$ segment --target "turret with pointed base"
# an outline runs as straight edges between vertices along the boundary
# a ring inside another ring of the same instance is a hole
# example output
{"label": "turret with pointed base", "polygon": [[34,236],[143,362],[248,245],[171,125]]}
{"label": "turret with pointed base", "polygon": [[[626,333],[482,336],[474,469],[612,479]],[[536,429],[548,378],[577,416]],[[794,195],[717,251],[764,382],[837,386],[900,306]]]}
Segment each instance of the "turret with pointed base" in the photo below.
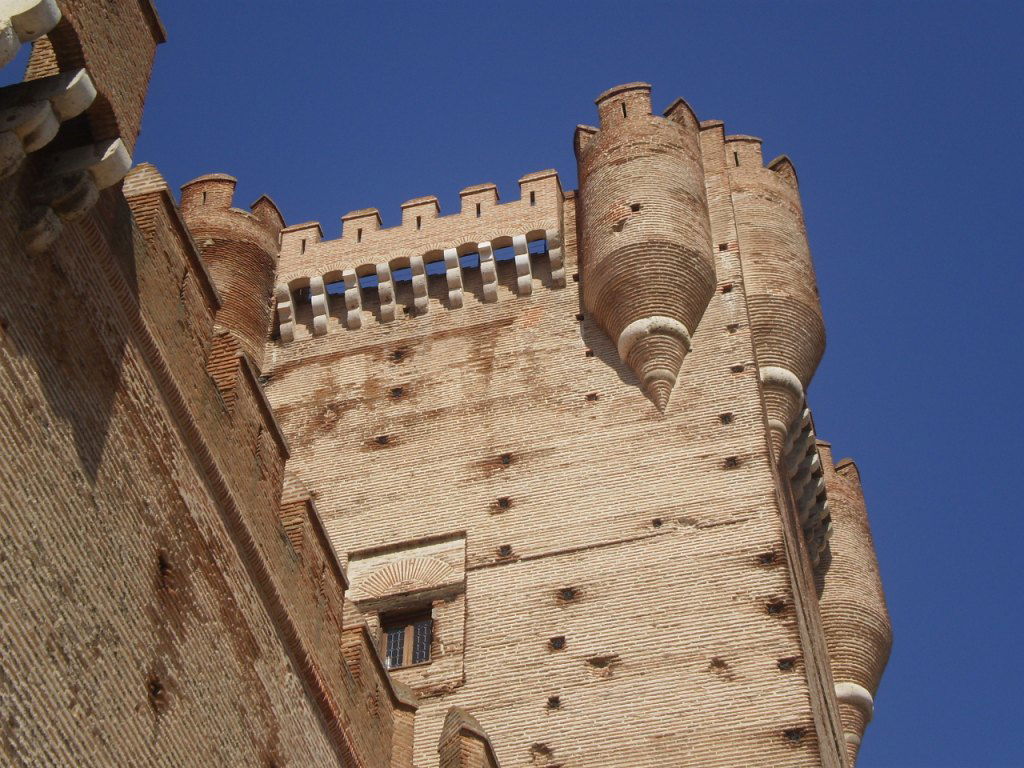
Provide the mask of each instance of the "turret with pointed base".
{"label": "turret with pointed base", "polygon": [[680,99],[673,103],[662,117],[651,115],[650,86],[641,82],[611,88],[597,99],[601,128],[577,127],[575,145],[580,181],[579,198],[583,300],[588,312],[616,344],[620,357],[634,371],[645,394],[664,412],[694,332],[714,292],[714,272],[707,201],[699,143],[699,124],[690,107]]}

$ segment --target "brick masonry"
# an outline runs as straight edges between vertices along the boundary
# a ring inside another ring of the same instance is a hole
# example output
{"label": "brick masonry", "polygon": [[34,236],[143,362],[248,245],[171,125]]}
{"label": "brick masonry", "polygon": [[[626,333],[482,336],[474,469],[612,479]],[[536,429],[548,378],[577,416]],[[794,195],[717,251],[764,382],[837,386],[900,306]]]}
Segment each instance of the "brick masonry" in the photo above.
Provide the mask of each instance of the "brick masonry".
{"label": "brick masonry", "polygon": [[[0,239],[11,284],[0,298],[0,456],[2,627],[0,754],[12,765],[107,765],[606,766],[852,766],[892,640],[856,469],[813,438],[803,394],[825,347],[794,167],[786,158],[763,165],[756,139],[726,136],[721,122],[700,123],[681,99],[655,117],[645,83],[614,88],[597,100],[601,127],[576,129],[582,190],[565,192],[553,170],[523,176],[519,200],[501,201],[491,183],[464,189],[460,212],[444,215],[430,196],[404,203],[401,226],[383,230],[373,208],[346,214],[341,239],[325,241],[316,222],[287,226],[268,197],[244,211],[233,207],[234,179],[218,174],[185,185],[180,210],[157,169],[143,164],[118,183],[106,155],[66,156],[69,146],[134,146],[152,53],[164,33],[148,0],[38,2],[29,10],[53,23],[40,33],[0,1],[0,32],[37,39],[28,74],[40,94],[61,73],[85,68],[97,90],[91,107],[64,123],[52,144],[9,131],[0,147],[15,147],[0,185]],[[381,621],[417,608],[434,618],[430,663],[387,671],[381,657]]]}

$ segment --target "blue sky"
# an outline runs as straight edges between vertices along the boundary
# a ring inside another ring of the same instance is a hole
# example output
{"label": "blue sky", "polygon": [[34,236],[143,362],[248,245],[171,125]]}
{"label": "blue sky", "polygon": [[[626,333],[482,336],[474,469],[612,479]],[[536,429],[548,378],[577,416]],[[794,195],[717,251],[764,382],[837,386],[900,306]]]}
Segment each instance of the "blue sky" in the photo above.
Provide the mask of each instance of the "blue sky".
{"label": "blue sky", "polygon": [[160,50],[137,160],[155,162],[175,187],[204,172],[226,171],[240,178],[239,204],[269,193],[291,223],[317,219],[336,238],[345,211],[379,207],[386,227],[399,223],[401,201],[437,193],[446,212],[457,209],[459,188],[493,180],[505,198],[517,197],[517,177],[552,166],[575,188],[572,128],[596,120],[593,98],[612,85],[637,79],[652,82],[657,109],[683,95],[702,119],[724,119],[730,132],[763,136],[766,159],[785,151],[798,168],[829,335],[829,349],[810,392],[819,430],[840,456],[855,456],[862,472],[897,641],[858,766],[1019,766],[1022,604],[1018,573],[1024,530],[1020,489],[1022,343],[1021,136],[1024,14],[1021,4],[921,2],[482,3],[376,3],[165,0],[159,4],[171,41]]}

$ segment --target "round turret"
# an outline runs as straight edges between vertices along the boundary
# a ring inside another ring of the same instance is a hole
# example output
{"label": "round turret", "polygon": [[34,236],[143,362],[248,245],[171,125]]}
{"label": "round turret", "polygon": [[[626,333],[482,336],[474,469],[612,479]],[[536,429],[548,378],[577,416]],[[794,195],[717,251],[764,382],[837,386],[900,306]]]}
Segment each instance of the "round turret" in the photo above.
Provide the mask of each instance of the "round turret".
{"label": "round turret", "polygon": [[614,87],[597,98],[601,128],[577,128],[576,147],[580,186],[578,198],[580,224],[583,301],[588,312],[617,345],[620,357],[634,371],[646,393],[661,411],[666,407],[691,338],[713,294],[715,281],[707,200],[699,140],[699,124],[690,107],[678,99],[663,117],[651,115],[650,86],[641,82]]}
{"label": "round turret", "polygon": [[211,174],[194,180],[182,187],[181,213],[198,246],[222,301],[222,306],[216,317],[216,325],[233,334],[258,371],[262,368],[263,354],[271,318],[271,299],[278,255],[279,234],[285,223],[270,198],[262,197],[252,205],[252,213],[231,207],[237,180],[224,174]]}
{"label": "round turret", "polygon": [[887,610],[858,470],[851,459],[842,460],[833,468],[830,450],[826,444],[818,443],[818,449],[822,459],[832,525],[832,535],[829,547],[830,555],[819,564],[817,575],[820,592],[819,606],[848,752],[854,762],[865,729],[873,713],[873,700],[889,656],[892,642],[892,628]]}
{"label": "round turret", "polygon": [[762,163],[760,139],[746,136],[726,137],[726,155],[752,333],[760,367],[774,450],[778,458],[793,419],[800,413],[806,389],[824,352],[825,331],[812,260],[807,239],[795,170],[787,157],[778,158],[766,167]]}

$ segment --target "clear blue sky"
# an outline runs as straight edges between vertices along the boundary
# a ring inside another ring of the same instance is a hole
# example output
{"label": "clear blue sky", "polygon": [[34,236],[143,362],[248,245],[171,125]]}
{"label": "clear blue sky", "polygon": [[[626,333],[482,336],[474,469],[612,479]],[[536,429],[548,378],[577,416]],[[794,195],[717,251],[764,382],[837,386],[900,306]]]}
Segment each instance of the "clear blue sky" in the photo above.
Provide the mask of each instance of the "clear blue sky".
{"label": "clear blue sky", "polygon": [[1022,612],[1020,577],[1022,534],[1021,471],[1022,275],[1022,114],[1024,5],[1017,3],[886,2],[494,3],[483,2],[379,3],[165,0],[158,2],[171,39],[160,51],[137,160],[154,161],[175,186],[208,171],[237,175],[242,205],[268,192],[291,223],[316,219],[335,238],[343,212],[378,206],[388,227],[399,223],[401,201],[436,193],[447,211],[456,209],[460,187],[493,180],[507,199],[517,197],[516,178],[527,172],[554,166],[569,189],[575,186],[572,128],[595,120],[594,97],[613,84],[637,80],[652,82],[657,109],[683,95],[702,119],[724,119],[730,132],[763,136],[766,159],[785,151],[797,165],[829,334],[828,351],[810,392],[818,426],[839,456],[854,456],[862,471],[896,639],[859,766],[1021,766]]}

